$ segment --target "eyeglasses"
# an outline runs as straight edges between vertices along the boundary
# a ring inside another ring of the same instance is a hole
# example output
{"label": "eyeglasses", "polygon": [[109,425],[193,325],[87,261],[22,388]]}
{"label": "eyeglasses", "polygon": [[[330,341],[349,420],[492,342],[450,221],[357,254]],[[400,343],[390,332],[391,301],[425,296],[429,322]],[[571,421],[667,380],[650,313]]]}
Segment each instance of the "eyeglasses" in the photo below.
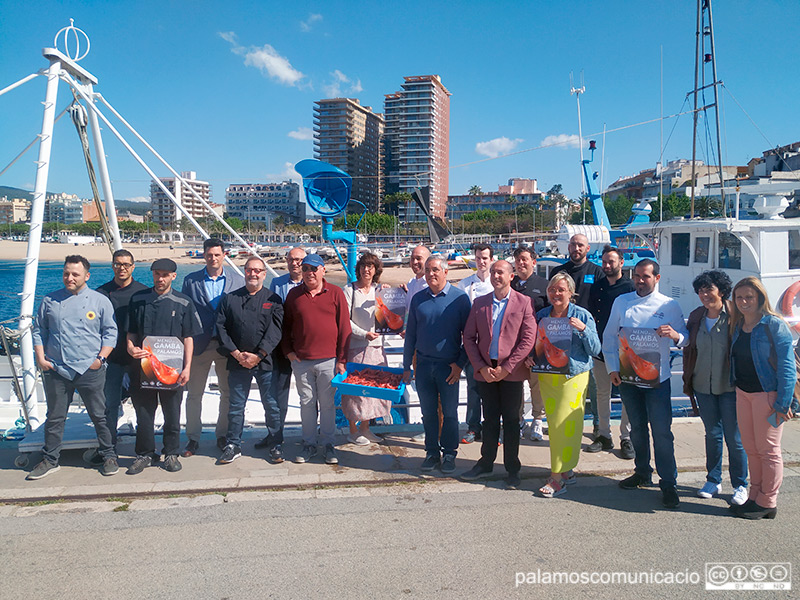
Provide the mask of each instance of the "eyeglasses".
{"label": "eyeglasses", "polygon": [[129,270],[129,269],[133,268],[133,263],[127,263],[113,262],[113,267],[116,268]]}
{"label": "eyeglasses", "polygon": [[305,264],[303,265],[302,266],[302,272],[313,272],[317,271],[319,267],[311,265]]}
{"label": "eyeglasses", "polygon": [[266,270],[265,269],[255,268],[245,268],[245,272],[247,273],[251,273],[260,274],[265,272]]}
{"label": "eyeglasses", "polygon": [[293,257],[288,259],[290,261],[288,262],[297,263],[303,263],[301,262],[305,259],[303,258],[295,258]]}

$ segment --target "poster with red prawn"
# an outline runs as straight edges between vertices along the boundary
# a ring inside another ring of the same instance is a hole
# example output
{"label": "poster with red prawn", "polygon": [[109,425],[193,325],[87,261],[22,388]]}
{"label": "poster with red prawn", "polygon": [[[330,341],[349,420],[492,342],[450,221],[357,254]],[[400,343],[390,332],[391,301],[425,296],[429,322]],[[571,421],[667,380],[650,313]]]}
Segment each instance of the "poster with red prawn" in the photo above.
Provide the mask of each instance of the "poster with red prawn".
{"label": "poster with red prawn", "polygon": [[535,363],[530,370],[535,373],[569,374],[569,357],[574,329],[570,324],[568,318],[559,318],[545,317],[538,322],[537,335],[533,356]]}
{"label": "poster with red prawn", "polygon": [[149,353],[147,357],[141,359],[141,389],[175,389],[179,387],[177,383],[179,375],[183,369],[184,345],[179,338],[172,336],[146,336],[142,344],[142,349]]}
{"label": "poster with red prawn", "polygon": [[660,386],[660,347],[661,341],[655,329],[645,328],[624,328],[620,328],[619,337],[620,377],[623,382],[634,384],[640,387],[656,388]]}
{"label": "poster with red prawn", "polygon": [[405,318],[406,292],[400,288],[387,288],[376,290],[375,332],[381,334],[398,334],[404,329]]}

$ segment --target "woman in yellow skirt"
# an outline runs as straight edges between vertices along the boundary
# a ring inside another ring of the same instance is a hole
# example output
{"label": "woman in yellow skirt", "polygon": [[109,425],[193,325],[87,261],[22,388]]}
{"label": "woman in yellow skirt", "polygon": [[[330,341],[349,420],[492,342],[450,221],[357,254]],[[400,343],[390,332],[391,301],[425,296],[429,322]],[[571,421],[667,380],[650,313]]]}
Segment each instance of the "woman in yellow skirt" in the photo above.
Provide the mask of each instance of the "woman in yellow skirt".
{"label": "woman in yellow skirt", "polygon": [[572,329],[572,336],[568,364],[569,374],[538,374],[540,392],[544,401],[549,431],[551,462],[551,476],[539,491],[542,496],[550,498],[566,493],[567,485],[577,482],[573,470],[578,462],[583,431],[585,398],[592,364],[592,356],[600,353],[601,345],[594,320],[590,313],[572,302],[575,291],[575,281],[567,274],[562,272],[552,276],[547,289],[547,295],[551,305],[540,310],[537,314],[537,321],[545,317],[558,318],[567,318]]}

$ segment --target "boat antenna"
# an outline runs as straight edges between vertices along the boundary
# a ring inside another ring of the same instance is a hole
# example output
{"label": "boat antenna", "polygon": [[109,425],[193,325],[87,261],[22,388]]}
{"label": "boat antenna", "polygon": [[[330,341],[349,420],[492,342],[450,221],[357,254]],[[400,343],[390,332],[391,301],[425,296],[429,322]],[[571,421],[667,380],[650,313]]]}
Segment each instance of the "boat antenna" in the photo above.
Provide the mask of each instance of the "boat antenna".
{"label": "boat antenna", "polygon": [[[583,70],[581,70],[580,79],[581,79],[581,83],[580,87],[576,88],[573,81],[573,72],[570,72],[570,94],[576,94],[578,121],[580,158],[582,166],[584,161],[583,154],[582,127],[580,104],[580,94],[585,93],[585,88],[583,74]],[[581,177],[583,216],[583,223],[585,226],[586,220],[586,208],[585,204],[586,188]]]}
{"label": "boat antenna", "polygon": [[[700,111],[705,113],[709,108],[714,108],[716,129],[717,158],[719,172],[720,198],[724,217],[728,215],[724,193],[724,174],[722,160],[718,103],[718,86],[723,84],[717,77],[711,0],[698,0],[697,6],[696,45],[694,87],[693,93],[694,97],[692,155],[692,180],[690,218],[694,218],[695,212],[695,194],[697,182],[696,175],[696,149],[698,116]],[[710,86],[713,90],[713,103],[698,107],[700,93]],[[705,84],[706,66],[710,62],[712,83]]]}

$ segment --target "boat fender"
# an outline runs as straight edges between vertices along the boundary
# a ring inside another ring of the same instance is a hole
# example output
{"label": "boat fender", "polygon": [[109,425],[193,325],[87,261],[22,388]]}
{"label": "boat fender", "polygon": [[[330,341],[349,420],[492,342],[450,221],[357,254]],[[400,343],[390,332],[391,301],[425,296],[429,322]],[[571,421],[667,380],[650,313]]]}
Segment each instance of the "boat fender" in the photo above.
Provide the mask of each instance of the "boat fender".
{"label": "boat fender", "polygon": [[786,319],[795,321],[794,324],[790,323],[790,327],[800,334],[800,320],[798,320],[794,317],[793,308],[794,301],[800,291],[800,279],[788,287],[784,292],[781,307],[781,312]]}

